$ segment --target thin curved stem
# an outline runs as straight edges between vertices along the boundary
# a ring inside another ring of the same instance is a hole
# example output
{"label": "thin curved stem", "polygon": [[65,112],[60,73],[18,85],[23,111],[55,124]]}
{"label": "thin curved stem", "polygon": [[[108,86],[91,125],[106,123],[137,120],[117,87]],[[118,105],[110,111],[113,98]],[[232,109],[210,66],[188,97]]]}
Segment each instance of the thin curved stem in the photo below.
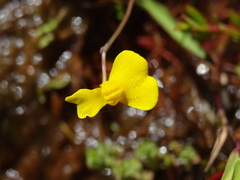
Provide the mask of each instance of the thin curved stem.
{"label": "thin curved stem", "polygon": [[102,47],[101,48],[100,50],[102,62],[102,80],[103,82],[106,81],[107,77],[106,72],[106,54],[109,49],[113,43],[119,35],[123,29],[130,16],[133,6],[135,0],[129,0],[126,12],[121,22],[118,27],[114,33],[110,38],[106,44]]}

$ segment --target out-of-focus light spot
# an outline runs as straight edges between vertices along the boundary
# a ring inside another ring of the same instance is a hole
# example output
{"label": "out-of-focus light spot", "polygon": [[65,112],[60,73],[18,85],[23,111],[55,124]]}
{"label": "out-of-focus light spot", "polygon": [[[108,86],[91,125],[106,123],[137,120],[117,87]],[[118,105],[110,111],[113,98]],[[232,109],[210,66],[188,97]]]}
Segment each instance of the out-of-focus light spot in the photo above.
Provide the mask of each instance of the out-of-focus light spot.
{"label": "out-of-focus light spot", "polygon": [[26,107],[23,105],[19,106],[15,109],[17,115],[23,115],[25,113]]}
{"label": "out-of-focus light spot", "polygon": [[236,86],[232,85],[228,85],[227,87],[227,91],[232,94],[234,94],[238,91],[237,90]]}
{"label": "out-of-focus light spot", "polygon": [[31,37],[35,37],[36,35],[36,30],[32,29],[31,28],[28,32],[28,33]]}
{"label": "out-of-focus light spot", "polygon": [[100,133],[99,128],[95,127],[92,129],[92,132],[93,136],[98,137],[100,136]]}
{"label": "out-of-focus light spot", "polygon": [[166,154],[167,152],[167,148],[164,146],[163,146],[159,148],[159,152],[162,154]]}
{"label": "out-of-focus light spot", "polygon": [[173,119],[169,117],[168,117],[164,119],[164,124],[166,127],[170,127],[174,125],[174,119]]}
{"label": "out-of-focus light spot", "polygon": [[149,126],[148,130],[150,134],[155,134],[157,131],[157,126],[155,122],[151,122]]}
{"label": "out-of-focus light spot", "polygon": [[56,68],[61,70],[65,68],[65,63],[62,61],[57,61],[56,64]]}
{"label": "out-of-focus light spot", "polygon": [[13,84],[12,88],[11,88],[14,93],[14,97],[17,99],[21,99],[23,95],[23,91],[22,87],[18,86],[14,86]]}
{"label": "out-of-focus light spot", "polygon": [[98,146],[99,144],[99,143],[94,137],[90,137],[85,140],[85,144],[87,147],[91,147],[94,148]]}
{"label": "out-of-focus light spot", "polygon": [[55,77],[58,75],[58,70],[57,72],[56,68],[51,68],[49,71],[50,76]]}
{"label": "out-of-focus light spot", "polygon": [[73,17],[71,23],[71,27],[74,32],[79,35],[80,34],[81,34],[86,31],[87,27],[83,24],[83,21],[81,17],[77,16],[78,17]]}
{"label": "out-of-focus light spot", "polygon": [[157,78],[161,78],[163,75],[163,70],[159,69],[157,69],[154,74],[155,77]]}
{"label": "out-of-focus light spot", "polygon": [[17,38],[15,41],[15,43],[16,47],[20,48],[23,47],[24,43],[24,42],[21,38]]}
{"label": "out-of-focus light spot", "polygon": [[17,23],[18,27],[21,28],[26,27],[28,22],[26,21],[28,20],[22,18],[18,20]]}
{"label": "out-of-focus light spot", "polygon": [[52,149],[50,148],[52,147],[46,146],[42,148],[42,153],[44,157],[45,155],[45,157],[51,154]]}
{"label": "out-of-focus light spot", "polygon": [[32,61],[34,65],[39,64],[43,59],[42,55],[38,53],[39,54],[34,55]]}
{"label": "out-of-focus light spot", "polygon": [[16,82],[17,83],[21,83],[25,82],[26,78],[25,75],[21,74],[14,73],[12,76],[13,76],[13,77]]}
{"label": "out-of-focus light spot", "polygon": [[151,68],[157,69],[159,67],[159,63],[156,59],[152,59],[149,64]]}
{"label": "out-of-focus light spot", "polygon": [[102,175],[109,176],[112,174],[112,170],[109,168],[104,168],[106,169],[103,169],[102,173],[104,174]]}
{"label": "out-of-focus light spot", "polygon": [[127,112],[126,110],[127,115],[131,117],[135,115],[136,113],[136,109],[132,107],[128,107]]}
{"label": "out-of-focus light spot", "polygon": [[126,138],[122,136],[120,136],[117,138],[117,142],[122,145],[125,145],[126,143]]}
{"label": "out-of-focus light spot", "polygon": [[238,109],[235,113],[235,117],[239,120],[240,120],[240,109]]}
{"label": "out-of-focus light spot", "polygon": [[41,17],[42,16],[36,15],[33,16],[34,24],[37,26],[41,25],[43,21]]}
{"label": "out-of-focus light spot", "polygon": [[11,179],[15,179],[13,180],[17,179],[15,180],[21,179],[23,178],[20,178],[18,171],[17,171],[13,169],[8,169],[6,172],[6,176]]}
{"label": "out-of-focus light spot", "polygon": [[69,51],[64,51],[60,57],[59,60],[64,61],[64,62],[68,60],[72,57],[72,53]]}
{"label": "out-of-focus light spot", "polygon": [[2,89],[6,89],[8,86],[8,81],[4,80],[3,79],[0,83],[0,91]]}
{"label": "out-of-focus light spot", "polygon": [[27,73],[32,76],[35,74],[35,68],[31,65],[30,64],[27,68]]}
{"label": "out-of-focus light spot", "polygon": [[19,8],[15,10],[14,14],[16,18],[21,18],[23,15],[22,9]]}
{"label": "out-of-focus light spot", "polygon": [[42,88],[43,87],[49,83],[50,79],[51,78],[47,75],[49,74],[43,73],[39,76],[39,77],[37,81],[37,83],[38,87]]}
{"label": "out-of-focus light spot", "polygon": [[158,129],[156,133],[160,139],[161,138],[164,137],[166,133],[165,132],[164,130],[160,129]]}
{"label": "out-of-focus light spot", "polygon": [[71,166],[68,164],[67,164],[63,166],[63,172],[64,174],[68,174],[72,172],[72,166]]}
{"label": "out-of-focus light spot", "polygon": [[191,105],[187,110],[187,114],[191,113],[194,109],[193,105],[192,107]]}
{"label": "out-of-focus light spot", "polygon": [[25,63],[26,59],[25,54],[20,54],[20,55],[16,57],[16,64],[19,65],[23,65]]}
{"label": "out-of-focus light spot", "polygon": [[202,63],[200,63],[197,67],[196,72],[198,73],[196,74],[203,75],[204,75],[208,73],[209,71],[209,67]]}
{"label": "out-of-focus light spot", "polygon": [[134,139],[138,136],[137,135],[136,131],[133,130],[128,133],[128,136],[130,139]]}

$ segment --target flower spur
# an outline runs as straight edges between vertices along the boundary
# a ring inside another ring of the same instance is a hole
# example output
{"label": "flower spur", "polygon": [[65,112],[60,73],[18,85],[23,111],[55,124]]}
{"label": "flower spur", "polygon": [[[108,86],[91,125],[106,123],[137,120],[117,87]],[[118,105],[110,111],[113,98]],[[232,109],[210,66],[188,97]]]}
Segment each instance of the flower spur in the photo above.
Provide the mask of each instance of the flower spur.
{"label": "flower spur", "polygon": [[78,117],[82,119],[88,117],[86,116],[92,117],[96,115],[104,105],[108,104],[113,106],[120,102],[129,106],[142,110],[149,110],[153,108],[156,104],[158,100],[158,88],[157,81],[152,77],[148,75],[148,64],[146,60],[135,52],[127,50],[124,50],[117,56],[115,60],[111,71],[108,80],[103,82],[99,87],[91,90],[87,89],[81,89],[74,93],[73,95],[66,97],[66,101],[77,105],[77,111]]}

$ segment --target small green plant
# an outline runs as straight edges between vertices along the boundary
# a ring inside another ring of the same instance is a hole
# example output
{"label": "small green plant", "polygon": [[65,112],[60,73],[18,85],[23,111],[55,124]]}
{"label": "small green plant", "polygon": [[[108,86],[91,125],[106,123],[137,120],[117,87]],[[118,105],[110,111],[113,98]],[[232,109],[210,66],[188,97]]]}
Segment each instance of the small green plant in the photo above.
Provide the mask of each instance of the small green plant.
{"label": "small green plant", "polygon": [[155,143],[150,141],[146,141],[146,140],[139,145],[135,152],[137,157],[145,163],[147,167],[152,168],[150,169],[156,168],[157,164],[157,160],[159,153],[159,149]]}
{"label": "small green plant", "polygon": [[112,172],[114,177],[118,180],[140,179],[144,180],[148,180],[149,175],[148,175],[147,171],[144,170],[141,162],[138,158],[134,157],[128,158],[123,158],[118,150],[117,146],[101,143],[95,148],[88,148],[86,151],[86,163],[89,168],[97,170],[102,170],[105,168],[110,168]]}
{"label": "small green plant", "polygon": [[196,164],[200,162],[200,157],[192,146],[188,145],[184,146],[176,141],[172,141],[169,145],[175,148],[170,151],[172,152],[167,152],[167,150],[162,153],[156,143],[149,140],[143,140],[136,149],[133,149],[130,157],[126,157],[125,154],[127,152],[123,151],[119,152],[119,148],[118,145],[101,143],[95,148],[88,148],[86,151],[86,162],[87,166],[91,169],[98,170],[103,170],[107,168],[111,169],[112,175],[118,180],[125,180],[134,179],[147,180],[152,179],[152,172],[158,169],[165,169],[171,166],[175,166],[177,161],[181,161],[183,166],[190,170],[192,164]]}
{"label": "small green plant", "polygon": [[94,169],[102,169],[106,167],[111,167],[116,163],[116,159],[115,158],[119,156],[119,153],[116,147],[114,146],[109,145],[101,143],[95,148],[91,148],[87,149],[86,154],[86,162],[88,167]]}

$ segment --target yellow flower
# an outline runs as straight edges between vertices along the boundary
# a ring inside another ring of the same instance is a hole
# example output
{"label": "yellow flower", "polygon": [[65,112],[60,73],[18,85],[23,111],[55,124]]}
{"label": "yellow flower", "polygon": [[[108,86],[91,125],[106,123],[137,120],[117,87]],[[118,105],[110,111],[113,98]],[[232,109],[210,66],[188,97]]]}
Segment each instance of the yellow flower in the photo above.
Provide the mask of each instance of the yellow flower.
{"label": "yellow flower", "polygon": [[153,108],[156,104],[158,100],[158,90],[157,81],[152,77],[148,75],[148,64],[146,60],[135,52],[127,50],[124,50],[117,56],[113,64],[112,70],[109,77],[108,81],[103,82],[100,87],[92,90],[86,89],[81,89],[74,93],[73,95],[66,97],[65,101],[72,103],[77,104],[77,112],[79,118],[93,117],[99,112],[101,108],[107,104],[113,106],[120,102],[129,106],[142,110],[149,110]]}

